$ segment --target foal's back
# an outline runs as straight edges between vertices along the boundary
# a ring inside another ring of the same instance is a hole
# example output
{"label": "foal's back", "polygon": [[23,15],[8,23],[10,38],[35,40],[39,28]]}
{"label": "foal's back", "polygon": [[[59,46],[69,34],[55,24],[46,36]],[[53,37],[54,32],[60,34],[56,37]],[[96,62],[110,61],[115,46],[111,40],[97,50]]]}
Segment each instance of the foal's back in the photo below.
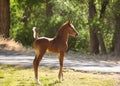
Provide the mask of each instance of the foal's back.
{"label": "foal's back", "polygon": [[61,51],[66,51],[68,46],[66,43],[67,42],[62,42],[60,39],[56,38],[50,38],[44,37],[40,37],[40,38],[34,41],[34,48],[41,51],[42,50],[47,50],[49,52],[55,53],[59,53]]}

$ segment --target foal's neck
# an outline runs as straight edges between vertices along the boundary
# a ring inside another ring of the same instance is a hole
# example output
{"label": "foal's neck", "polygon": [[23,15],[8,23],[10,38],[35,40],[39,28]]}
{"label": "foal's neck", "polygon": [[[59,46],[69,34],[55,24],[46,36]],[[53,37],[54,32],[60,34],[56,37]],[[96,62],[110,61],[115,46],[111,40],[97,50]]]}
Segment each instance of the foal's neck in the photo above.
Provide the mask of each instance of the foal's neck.
{"label": "foal's neck", "polygon": [[68,42],[68,38],[69,36],[68,32],[64,29],[60,29],[58,32],[56,37],[55,38],[60,40],[61,42],[65,41],[63,42]]}

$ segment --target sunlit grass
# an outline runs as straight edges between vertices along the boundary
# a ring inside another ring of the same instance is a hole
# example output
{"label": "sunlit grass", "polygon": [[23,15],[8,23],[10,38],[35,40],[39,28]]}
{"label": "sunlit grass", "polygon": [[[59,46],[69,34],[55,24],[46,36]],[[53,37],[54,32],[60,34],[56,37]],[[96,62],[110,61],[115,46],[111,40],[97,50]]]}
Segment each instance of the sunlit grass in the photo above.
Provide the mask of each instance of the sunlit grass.
{"label": "sunlit grass", "polygon": [[[39,67],[39,80],[42,82],[43,86],[120,86],[120,78],[118,74],[105,74],[95,73],[97,74],[91,73],[84,73],[75,71],[68,69],[64,69],[64,78],[65,80],[61,82],[59,82],[57,77],[58,71],[58,69],[54,68],[50,69],[52,68],[44,67]],[[40,86],[36,84],[34,80],[34,75],[33,68],[28,68],[20,66],[8,65],[1,65],[0,68],[0,86],[37,86],[35,85]]]}

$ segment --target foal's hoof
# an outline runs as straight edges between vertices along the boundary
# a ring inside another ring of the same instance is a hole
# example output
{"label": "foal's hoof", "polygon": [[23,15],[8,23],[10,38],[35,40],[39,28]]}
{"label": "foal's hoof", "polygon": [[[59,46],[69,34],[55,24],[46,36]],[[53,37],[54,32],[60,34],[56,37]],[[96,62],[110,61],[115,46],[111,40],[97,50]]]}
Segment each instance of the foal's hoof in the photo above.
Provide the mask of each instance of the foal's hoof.
{"label": "foal's hoof", "polygon": [[39,81],[37,81],[37,84],[41,85],[43,84]]}
{"label": "foal's hoof", "polygon": [[35,79],[36,83],[42,86],[42,83],[37,79]]}
{"label": "foal's hoof", "polygon": [[62,78],[62,81],[64,81],[64,78]]}
{"label": "foal's hoof", "polygon": [[59,79],[60,84],[63,80],[64,82],[64,79]]}
{"label": "foal's hoof", "polygon": [[61,79],[60,81],[59,79],[59,83],[62,83]]}

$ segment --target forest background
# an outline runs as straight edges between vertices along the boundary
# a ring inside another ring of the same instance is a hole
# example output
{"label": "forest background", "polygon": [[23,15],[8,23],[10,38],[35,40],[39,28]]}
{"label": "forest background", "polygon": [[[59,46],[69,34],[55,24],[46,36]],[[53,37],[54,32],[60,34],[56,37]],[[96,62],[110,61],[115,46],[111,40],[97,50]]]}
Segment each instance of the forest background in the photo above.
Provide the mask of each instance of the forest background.
{"label": "forest background", "polygon": [[55,36],[57,31],[61,25],[63,23],[68,20],[72,20],[75,27],[79,33],[79,37],[75,38],[70,37],[69,42],[69,49],[67,50],[71,50],[77,52],[83,53],[100,54],[104,54],[111,53],[115,55],[120,55],[120,0],[21,0],[0,0],[0,35],[1,35],[5,38],[10,38],[15,40],[21,43],[25,46],[32,46],[34,40],[33,38],[33,34],[32,29],[34,26],[39,27],[40,36],[53,37]]}

